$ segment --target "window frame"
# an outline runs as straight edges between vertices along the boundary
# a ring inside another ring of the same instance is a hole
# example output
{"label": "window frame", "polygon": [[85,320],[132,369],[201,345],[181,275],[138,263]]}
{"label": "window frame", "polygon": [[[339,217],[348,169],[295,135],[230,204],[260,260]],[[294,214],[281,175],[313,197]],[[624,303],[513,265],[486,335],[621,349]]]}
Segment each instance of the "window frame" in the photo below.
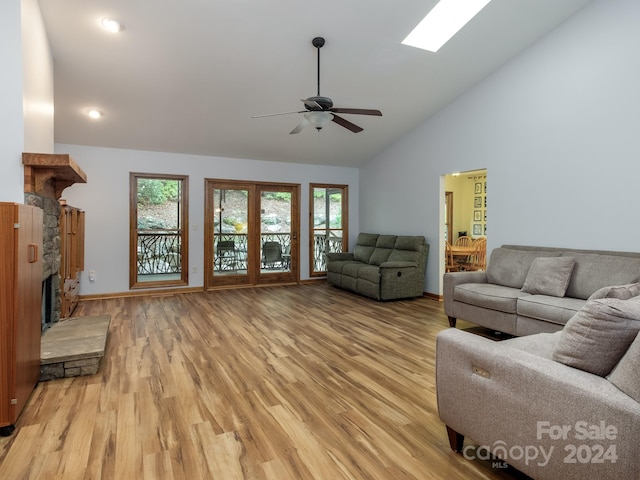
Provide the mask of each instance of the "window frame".
{"label": "window frame", "polygon": [[325,277],[328,271],[315,271],[315,231],[319,229],[314,226],[315,204],[314,195],[315,189],[324,189],[327,196],[330,195],[330,190],[341,190],[342,199],[341,202],[341,228],[337,229],[330,228],[330,219],[325,219],[325,229],[328,233],[333,230],[342,230],[342,252],[348,252],[348,228],[349,224],[348,219],[348,192],[349,186],[344,184],[309,183],[309,277]]}
{"label": "window frame", "polygon": [[[157,288],[171,286],[185,286],[189,285],[188,272],[189,263],[188,246],[189,242],[188,201],[189,190],[188,185],[188,176],[184,175],[130,172],[130,197],[129,201],[130,219],[129,283],[130,289],[147,288]],[[179,234],[180,240],[180,279],[165,279],[149,281],[140,281],[138,271],[138,205],[137,196],[139,179],[162,180],[174,180],[182,182],[179,192],[179,224],[176,230]]]}

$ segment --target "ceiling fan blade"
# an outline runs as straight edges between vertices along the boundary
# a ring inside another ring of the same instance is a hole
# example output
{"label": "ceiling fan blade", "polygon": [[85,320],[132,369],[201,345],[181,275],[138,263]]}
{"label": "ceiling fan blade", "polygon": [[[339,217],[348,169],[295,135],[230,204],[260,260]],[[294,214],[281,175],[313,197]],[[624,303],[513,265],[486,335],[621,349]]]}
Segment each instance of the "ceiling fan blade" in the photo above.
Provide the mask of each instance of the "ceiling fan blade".
{"label": "ceiling fan blade", "polygon": [[347,108],[341,108],[335,107],[328,109],[332,112],[346,114],[372,115],[375,116],[382,116],[382,114],[379,110],[369,109]]}
{"label": "ceiling fan blade", "polygon": [[363,128],[360,127],[339,116],[334,114],[333,117],[332,121],[348,129],[354,133],[357,133],[363,131]]}
{"label": "ceiling fan blade", "polygon": [[292,134],[296,134],[300,132],[305,126],[309,124],[309,121],[305,118],[289,133]]}
{"label": "ceiling fan blade", "polygon": [[306,105],[312,110],[323,110],[323,109],[321,105],[315,101],[307,99],[301,99],[302,102]]}
{"label": "ceiling fan blade", "polygon": [[259,118],[273,116],[284,115],[298,113],[302,113],[306,112],[306,110],[304,111],[298,111],[284,112],[278,113],[264,114],[252,116],[251,118]]}

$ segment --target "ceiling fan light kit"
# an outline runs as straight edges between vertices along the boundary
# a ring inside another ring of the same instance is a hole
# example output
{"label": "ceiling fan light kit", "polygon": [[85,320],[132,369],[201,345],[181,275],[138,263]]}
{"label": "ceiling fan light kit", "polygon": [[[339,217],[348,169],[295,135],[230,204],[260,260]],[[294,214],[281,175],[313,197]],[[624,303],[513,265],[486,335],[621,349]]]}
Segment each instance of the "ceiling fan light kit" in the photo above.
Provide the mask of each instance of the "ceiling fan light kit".
{"label": "ceiling fan light kit", "polygon": [[332,99],[328,97],[321,96],[320,91],[320,49],[325,43],[324,37],[316,37],[312,40],[312,44],[317,50],[317,95],[301,100],[303,102],[305,109],[300,111],[258,115],[251,117],[255,118],[296,113],[303,113],[305,117],[300,124],[293,129],[289,134],[297,134],[307,125],[311,125],[319,131],[329,123],[333,122],[357,134],[364,129],[341,117],[335,113],[380,116],[383,114],[378,110],[354,108],[346,108],[334,107]]}
{"label": "ceiling fan light kit", "polygon": [[325,126],[330,123],[333,119],[333,115],[330,113],[322,111],[312,111],[304,113],[304,117],[308,120],[311,125],[318,130],[322,129]]}

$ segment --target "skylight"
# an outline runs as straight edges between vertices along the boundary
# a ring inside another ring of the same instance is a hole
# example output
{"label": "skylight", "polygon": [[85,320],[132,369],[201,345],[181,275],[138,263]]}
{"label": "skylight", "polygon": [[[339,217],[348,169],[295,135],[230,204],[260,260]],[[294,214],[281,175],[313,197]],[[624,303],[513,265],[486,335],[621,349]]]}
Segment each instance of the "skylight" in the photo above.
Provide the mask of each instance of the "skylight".
{"label": "skylight", "polygon": [[427,15],[402,42],[402,44],[419,48],[432,52],[436,52],[490,2],[490,0],[440,0],[437,4]]}

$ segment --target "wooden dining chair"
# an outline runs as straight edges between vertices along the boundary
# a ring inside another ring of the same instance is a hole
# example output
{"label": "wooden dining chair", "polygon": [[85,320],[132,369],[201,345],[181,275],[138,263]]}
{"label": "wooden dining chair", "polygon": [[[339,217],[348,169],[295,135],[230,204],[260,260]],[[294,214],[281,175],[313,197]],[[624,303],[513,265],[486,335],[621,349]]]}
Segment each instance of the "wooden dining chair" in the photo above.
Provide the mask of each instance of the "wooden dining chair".
{"label": "wooden dining chair", "polygon": [[455,242],[456,247],[457,246],[472,246],[473,242],[472,238],[468,236],[460,236]]}
{"label": "wooden dining chair", "polygon": [[445,268],[446,272],[456,272],[461,270],[460,265],[455,262],[449,241],[445,241]]}
{"label": "wooden dining chair", "polygon": [[471,257],[469,265],[465,267],[465,270],[478,271],[482,271],[486,270],[486,238],[480,238],[475,240],[474,245],[475,249],[473,254]]}

